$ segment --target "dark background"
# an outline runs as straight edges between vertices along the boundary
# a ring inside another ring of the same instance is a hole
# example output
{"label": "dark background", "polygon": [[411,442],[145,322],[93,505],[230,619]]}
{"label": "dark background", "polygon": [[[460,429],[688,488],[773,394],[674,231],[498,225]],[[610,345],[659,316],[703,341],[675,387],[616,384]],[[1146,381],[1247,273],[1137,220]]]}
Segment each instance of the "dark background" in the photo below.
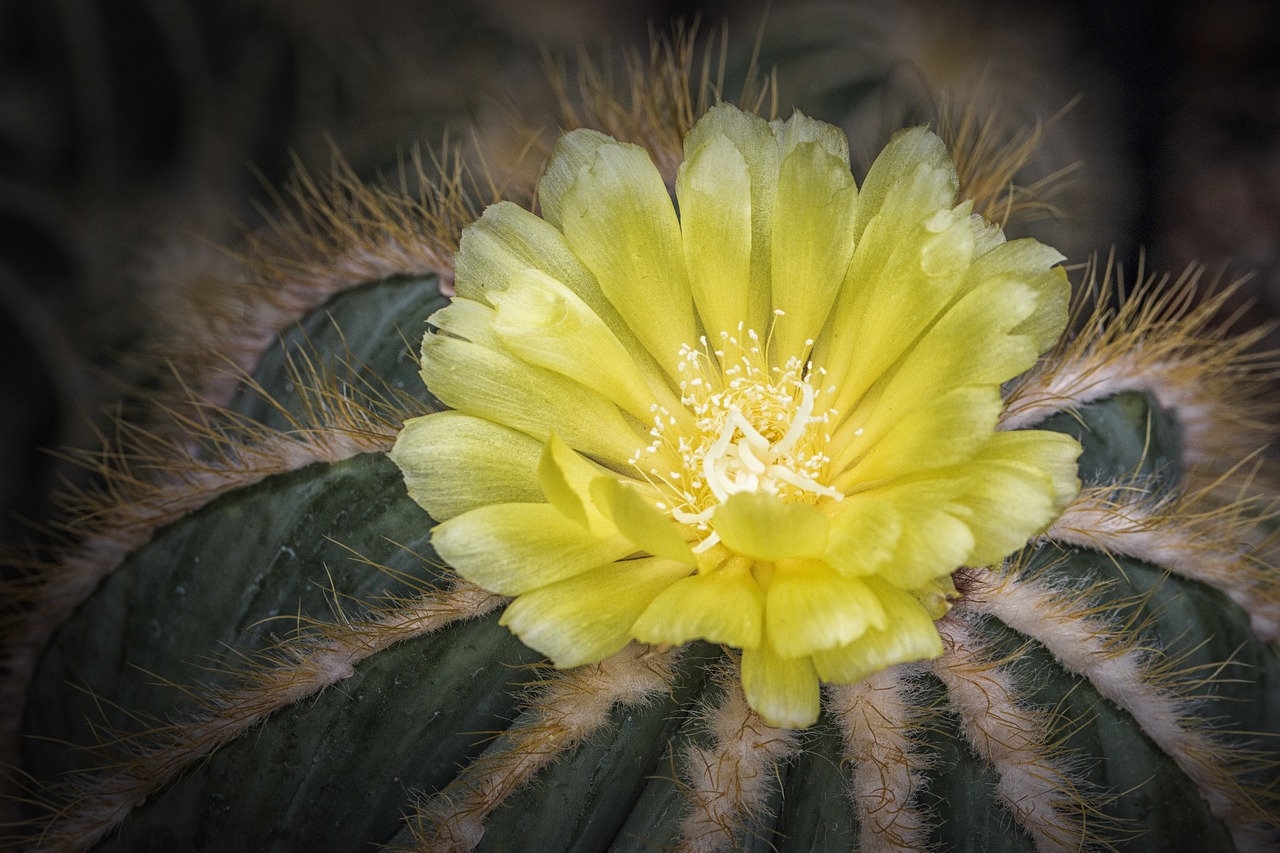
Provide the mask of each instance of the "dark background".
{"label": "dark background", "polygon": [[[672,19],[701,15],[703,31],[726,21],[741,48],[762,28],[759,4],[684,0],[401,2],[379,0],[0,0],[0,540],[20,542],[25,519],[44,518],[60,477],[83,477],[46,447],[93,447],[121,388],[134,380],[134,358],[182,308],[173,294],[200,273],[228,262],[215,246],[234,245],[240,228],[261,225],[260,209],[297,163],[322,171],[336,147],[363,174],[392,165],[414,142],[435,145],[447,127],[492,127],[505,110],[537,109],[541,90],[539,45],[570,54],[579,45],[645,46],[649,23],[664,31]],[[865,103],[867,86],[913,81],[963,91],[985,72],[1019,116],[1050,116],[1077,92],[1084,97],[1047,148],[1064,163],[1082,159],[1061,238],[1075,258],[1112,247],[1131,270],[1144,250],[1148,270],[1180,270],[1196,259],[1229,278],[1254,271],[1247,290],[1257,301],[1246,322],[1263,322],[1280,312],[1280,5],[1261,0],[1166,2],[787,2],[776,0],[763,25],[765,57],[778,64],[784,104]],[[892,122],[889,97],[860,113]]]}

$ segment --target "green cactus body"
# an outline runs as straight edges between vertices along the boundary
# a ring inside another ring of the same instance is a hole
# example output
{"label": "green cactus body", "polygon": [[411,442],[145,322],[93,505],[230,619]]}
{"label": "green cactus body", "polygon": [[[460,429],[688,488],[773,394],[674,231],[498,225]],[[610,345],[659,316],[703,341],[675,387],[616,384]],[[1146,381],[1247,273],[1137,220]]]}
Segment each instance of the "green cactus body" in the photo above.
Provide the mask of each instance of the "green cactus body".
{"label": "green cactus body", "polygon": [[[1275,832],[1275,737],[1280,731],[1280,661],[1250,628],[1250,616],[1221,592],[1141,559],[1079,546],[1080,536],[1050,534],[996,570],[964,570],[957,580],[964,597],[940,623],[948,651],[937,661],[899,665],[858,685],[829,687],[819,724],[801,733],[772,728],[749,711],[730,676],[735,655],[705,642],[674,651],[633,645],[604,663],[556,672],[496,622],[500,598],[457,582],[433,556],[424,519],[384,454],[360,453],[338,461],[314,462],[234,488],[162,529],[121,564],[59,630],[42,658],[26,711],[28,768],[68,805],[43,828],[48,849],[147,850],[357,850],[371,844],[430,850],[867,850],[924,845],[939,850],[1266,848]],[[265,354],[254,380],[276,402],[245,392],[230,408],[286,432],[308,409],[298,364],[368,389],[385,382],[384,401],[401,388],[429,407],[398,333],[411,337],[441,301],[433,278],[374,283],[341,295]],[[1183,476],[1183,425],[1148,392],[1124,391],[1052,417],[1042,425],[1081,437],[1081,477],[1127,511],[1169,515]],[[322,361],[343,351],[347,368]]]}
{"label": "green cactus body", "polygon": [[[574,130],[552,151],[537,196],[515,176],[506,201],[480,212],[459,158],[416,197],[336,171],[332,188],[299,181],[300,212],[249,242],[245,279],[229,281],[178,327],[201,330],[168,353],[192,399],[149,401],[174,424],[122,423],[120,443],[86,459],[106,485],[72,497],[71,534],[55,558],[15,575],[0,693],[0,748],[20,815],[12,848],[58,850],[770,851],[1260,850],[1280,848],[1280,584],[1275,568],[1275,476],[1259,451],[1273,426],[1268,367],[1214,320],[1229,295],[1201,300],[1194,275],[1120,299],[1111,272],[1083,271],[1072,330],[1060,340],[1070,289],[1057,252],[984,220],[1014,206],[1009,186],[1036,135],[1004,147],[957,133],[968,166],[923,128],[900,133],[858,184],[843,133],[800,115],[779,123],[709,100],[710,80],[694,87],[692,37],[657,43],[649,64],[634,62],[631,104],[605,91],[584,91],[587,121],[616,138]],[[829,643],[759,625],[747,642],[674,629],[663,614],[638,627],[663,595],[674,613],[717,616],[714,597],[672,597],[720,571],[757,597],[788,583],[863,590],[882,624],[848,606]],[[836,526],[868,492],[901,486],[924,510],[883,515],[914,536]],[[756,421],[683,384],[716,354],[724,394],[739,360]],[[527,562],[481,583],[495,541],[510,554],[560,536],[518,589]],[[615,597],[606,629],[552,588],[586,577],[592,601]],[[959,560],[923,532],[949,521],[969,539]],[[911,418],[953,392],[974,405],[941,419]],[[554,534],[512,535],[512,517],[546,519]],[[798,520],[795,537],[750,529],[759,518]],[[726,493],[767,456],[766,487]],[[698,469],[708,471],[703,491],[660,490]],[[678,450],[669,469],[644,469],[663,440]],[[1030,497],[1012,512],[991,483]],[[866,539],[882,546],[876,558],[856,555],[833,567]],[[577,418],[540,411],[571,397]],[[547,554],[583,563],[566,578]],[[947,510],[909,487],[935,485]],[[588,67],[583,87],[602,87],[607,75]],[[434,482],[450,496],[430,519]],[[420,364],[412,346],[432,317]],[[412,434],[433,441],[401,454]]]}

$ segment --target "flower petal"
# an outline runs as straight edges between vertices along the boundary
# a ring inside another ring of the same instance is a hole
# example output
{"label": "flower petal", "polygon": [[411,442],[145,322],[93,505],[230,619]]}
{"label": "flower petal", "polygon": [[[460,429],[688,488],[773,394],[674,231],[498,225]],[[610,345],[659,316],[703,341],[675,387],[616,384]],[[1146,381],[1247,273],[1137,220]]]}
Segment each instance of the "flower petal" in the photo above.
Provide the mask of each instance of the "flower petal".
{"label": "flower petal", "polygon": [[766,591],[765,618],[765,634],[775,652],[785,658],[796,658],[850,643],[870,628],[883,629],[887,625],[884,610],[873,590],[860,580],[843,576],[824,564],[814,561],[788,561],[777,567]]}
{"label": "flower petal", "polygon": [[969,387],[956,389],[928,401],[899,418],[899,413],[887,407],[875,408],[861,436],[853,437],[844,449],[833,443],[836,455],[831,468],[839,473],[833,480],[833,486],[848,492],[855,483],[864,485],[896,479],[920,471],[949,465],[969,459],[978,451],[992,433],[1003,404],[996,387]]}
{"label": "flower petal", "polygon": [[598,145],[590,164],[580,169],[575,180],[562,195],[561,227],[573,251],[594,275],[607,299],[656,361],[674,378],[681,346],[696,343],[697,330],[690,290],[684,267],[684,255],[678,220],[664,183],[645,150],[637,146],[611,143]]}
{"label": "flower petal", "polygon": [[[948,468],[855,495],[845,500],[882,504],[902,520],[890,554],[878,567],[873,575],[902,589],[910,589],[931,583],[937,577],[950,574],[969,559],[974,547],[974,535],[967,524],[973,512],[963,501],[970,484],[965,477],[955,475],[956,469]],[[832,542],[840,543],[842,523],[838,515],[833,521]],[[827,563],[839,571],[839,562],[829,557]],[[856,545],[856,540],[850,539],[849,544]]]}
{"label": "flower petal", "polygon": [[554,372],[528,364],[510,354],[441,334],[426,334],[422,348],[422,376],[428,387],[448,407],[510,427],[544,442],[553,430],[574,448],[623,468],[636,450],[649,442],[628,424],[615,405],[583,385]]}
{"label": "flower petal", "polygon": [[900,663],[937,657],[943,652],[943,645],[937,630],[924,607],[910,595],[870,578],[867,583],[873,586],[885,610],[890,627],[883,630],[870,630],[850,644],[827,651],[815,652],[812,659],[819,677],[826,682],[846,684],[856,683],[869,675]]}
{"label": "flower petal", "polygon": [[639,548],[651,554],[693,566],[698,563],[682,533],[682,529],[636,492],[612,477],[600,477],[591,483],[590,494],[596,508],[616,526],[617,530]]}
{"label": "flower petal", "polygon": [[787,658],[780,655],[769,647],[767,643],[763,643],[757,648],[747,648],[742,651],[741,670],[743,689],[749,706],[771,726],[793,729],[805,728],[816,722],[820,708],[820,692],[818,676],[810,657]]}
{"label": "flower petal", "polygon": [[911,593],[924,608],[931,619],[936,620],[940,619],[950,610],[951,602],[959,598],[960,594],[955,585],[953,575],[944,575],[933,579],[916,588],[910,589]]}
{"label": "flower petal", "polygon": [[596,280],[572,251],[562,233],[540,217],[510,202],[503,201],[488,207],[479,219],[464,230],[455,259],[455,286],[460,297],[488,303],[493,293],[505,290],[513,280],[531,269],[540,271],[572,290],[620,341],[644,375],[658,400],[667,385],[666,374],[648,355],[605,296]]}
{"label": "flower petal", "polygon": [[968,215],[968,207],[953,209],[958,185],[955,170],[940,139],[921,127],[898,133],[871,167],[860,194],[854,228],[857,243],[841,293],[834,308],[828,330],[815,349],[815,362],[828,370],[827,380],[840,390],[832,405],[846,414],[888,367],[898,361],[960,289],[966,267],[980,246],[985,247],[1000,239],[982,219]]}
{"label": "flower petal", "polygon": [[[736,332],[736,320],[743,320],[745,328],[764,331],[769,323],[772,222],[780,155],[774,129],[764,119],[725,103],[715,105],[696,123],[685,139],[685,155],[687,160],[716,136],[721,136],[729,140],[744,160],[749,177],[750,203],[750,278],[741,280],[739,287],[749,280],[749,285],[743,288],[748,298],[748,313],[731,321],[728,329],[719,329],[711,325],[704,315],[704,323],[713,336],[720,331]],[[684,216],[683,200],[680,210]]]}
{"label": "flower petal", "polygon": [[428,324],[452,337],[458,338],[502,352],[505,348],[493,329],[493,321],[497,315],[494,309],[487,304],[463,298],[454,298],[444,307],[436,311],[427,318]]}
{"label": "flower petal", "polygon": [[[536,270],[527,270],[514,279],[506,290],[489,294],[497,309],[492,328],[504,345],[523,360],[554,371],[586,385],[642,421],[650,419],[654,396],[643,375],[626,349],[587,304],[561,283]],[[683,412],[676,398],[669,396],[668,405]]]}
{"label": "flower petal", "polygon": [[687,157],[676,175],[685,264],[695,306],[707,332],[715,340],[721,332],[735,334],[739,323],[750,320],[752,289],[743,285],[751,278],[752,240],[752,219],[751,180],[746,161],[729,139],[722,135],[711,135],[707,142]]}
{"label": "flower petal", "polygon": [[898,556],[888,568],[878,576],[903,589],[913,589],[929,583],[935,578],[950,573],[971,560],[975,542],[974,534],[965,519],[938,507],[924,506],[917,511],[917,522],[903,538],[899,545]]}
{"label": "flower petal", "polygon": [[1010,333],[1013,328],[1034,314],[1037,308],[1037,292],[1016,279],[998,277],[968,292],[946,311],[905,357],[901,365],[888,378],[885,391],[875,400],[875,407],[904,414],[957,387],[973,385],[998,385],[1030,368],[1041,353],[1030,337]]}
{"label": "flower petal", "polygon": [[893,557],[877,577],[902,589],[913,589],[929,583],[935,578],[949,574],[969,560],[975,545],[974,535],[968,523],[972,514],[962,501],[965,480],[951,478],[917,481],[883,491],[882,499],[892,504],[903,517],[910,519],[910,524],[904,524]]}
{"label": "flower petal", "polygon": [[876,573],[894,555],[904,527],[904,517],[889,501],[863,498],[856,494],[841,502],[831,517],[828,540],[822,556],[822,560],[844,576],[854,577]]}
{"label": "flower petal", "polygon": [[713,527],[723,543],[735,552],[763,561],[773,561],[786,558],[816,557],[822,554],[827,542],[829,521],[826,514],[813,505],[787,502],[776,496],[765,492],[745,492],[732,495],[717,508],[712,520]]}
{"label": "flower petal", "polygon": [[616,527],[597,510],[591,498],[590,487],[593,480],[610,475],[603,469],[570,448],[553,432],[541,453],[537,468],[538,482],[547,501],[568,518],[588,529],[594,535],[604,537],[617,533]]}
{"label": "flower petal", "polygon": [[799,146],[810,144],[816,144],[832,157],[842,162],[847,172],[850,160],[848,140],[843,130],[832,124],[806,116],[796,109],[787,120],[775,120],[769,124],[778,145],[780,156],[784,159]]}
{"label": "flower petal", "polygon": [[529,269],[536,269],[565,284],[607,321],[612,310],[592,275],[573,253],[561,232],[545,220],[509,201],[501,201],[487,208],[478,220],[463,231],[455,258],[455,287],[460,297],[488,303],[490,294],[505,290],[514,278]]}
{"label": "flower petal", "polygon": [[594,162],[596,153],[601,147],[619,144],[614,138],[590,128],[579,128],[562,135],[556,143],[545,169],[538,182],[537,193],[538,207],[544,220],[562,230],[564,197],[577,180],[580,173]]}
{"label": "flower petal", "polygon": [[976,460],[965,467],[973,469],[972,486],[963,501],[973,512],[967,523],[974,535],[975,547],[968,560],[976,566],[995,563],[1026,544],[1027,540],[1040,533],[1055,520],[1079,489],[1077,460],[1082,448],[1074,438],[1055,432],[1029,430],[996,433]]}
{"label": "flower petal", "polygon": [[631,625],[661,591],[689,573],[688,565],[656,558],[621,560],[539,588],[518,596],[507,608],[500,620],[526,644],[549,657],[557,667],[571,667],[603,660],[628,644],[632,640]]}
{"label": "flower petal", "polygon": [[635,622],[631,630],[636,638],[647,643],[677,645],[697,639],[751,649],[760,643],[763,627],[764,595],[748,567],[743,561],[729,560],[723,567],[709,572],[702,572],[679,580],[661,592]]}
{"label": "flower petal", "polygon": [[912,346],[963,288],[965,264],[972,258],[983,224],[962,211],[942,208],[923,221],[899,222],[879,217],[873,219],[858,241],[846,280],[832,315],[829,336],[815,352],[815,360],[828,370],[827,380],[840,390],[832,404],[839,412],[847,412]]}
{"label": "flower petal", "polygon": [[976,286],[993,277],[1012,278],[1035,290],[1037,307],[1034,313],[1011,330],[1013,334],[1025,335],[1031,339],[1037,352],[1044,352],[1056,342],[1065,328],[1069,312],[1071,288],[1065,272],[1058,264],[1066,258],[1058,251],[1031,238],[1023,238],[1003,243],[976,258],[966,277]]}
{"label": "flower petal", "polygon": [[953,207],[960,182],[951,158],[940,138],[923,126],[899,131],[875,159],[863,183],[854,232],[860,235],[874,216],[881,216],[892,221],[898,226],[922,221],[936,210]]}
{"label": "flower petal", "polygon": [[409,496],[435,520],[443,521],[486,504],[535,501],[540,497],[536,469],[540,448],[538,442],[526,435],[483,419],[452,411],[445,411],[411,419],[406,422],[389,454],[404,476]]}
{"label": "flower petal", "polygon": [[859,197],[847,161],[832,155],[817,141],[800,142],[781,162],[773,220],[772,263],[772,303],[775,310],[783,312],[775,322],[772,336],[779,364],[794,356],[804,360],[824,324],[842,284],[854,249],[853,223]]}
{"label": "flower petal", "polygon": [[442,523],[433,530],[431,542],[437,553],[464,578],[488,590],[506,595],[517,595],[581,573],[631,554],[636,548],[622,536],[596,537],[546,503],[505,503],[477,508]]}

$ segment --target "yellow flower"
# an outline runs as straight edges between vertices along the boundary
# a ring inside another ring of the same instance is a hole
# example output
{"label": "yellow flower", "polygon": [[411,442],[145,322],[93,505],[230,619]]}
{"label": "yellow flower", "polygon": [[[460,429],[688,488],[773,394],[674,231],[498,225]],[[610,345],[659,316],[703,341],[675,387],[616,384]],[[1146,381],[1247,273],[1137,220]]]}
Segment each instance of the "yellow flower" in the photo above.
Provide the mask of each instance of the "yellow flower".
{"label": "yellow flower", "polygon": [[674,645],[702,639],[741,649],[742,683],[750,705],[774,726],[803,727],[818,717],[820,681],[852,683],[888,666],[942,653],[934,621],[946,612],[957,567],[998,562],[1048,526],[1078,489],[1075,440],[1047,431],[997,432],[1001,384],[1029,368],[1065,327],[1068,288],[1057,251],[1031,240],[1006,241],[1000,229],[958,204],[956,171],[940,139],[921,127],[900,132],[877,158],[859,191],[850,172],[847,142],[838,128],[799,115],[773,124],[722,103],[689,132],[673,200],[645,150],[584,129],[561,138],[539,186],[540,217],[509,203],[495,204],[464,233],[456,260],[458,297],[432,317],[422,350],[422,374],[429,389],[452,410],[408,421],[393,452],[413,498],[439,521],[432,544],[461,577],[513,599],[502,623],[562,668],[601,660],[633,640]]}

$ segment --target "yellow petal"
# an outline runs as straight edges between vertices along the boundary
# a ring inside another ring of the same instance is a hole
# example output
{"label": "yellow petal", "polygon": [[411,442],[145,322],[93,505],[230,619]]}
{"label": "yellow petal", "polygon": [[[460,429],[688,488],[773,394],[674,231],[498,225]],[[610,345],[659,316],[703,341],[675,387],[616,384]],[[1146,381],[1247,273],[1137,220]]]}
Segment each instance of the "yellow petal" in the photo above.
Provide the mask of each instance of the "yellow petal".
{"label": "yellow petal", "polygon": [[746,284],[750,281],[752,225],[751,182],[746,161],[729,139],[722,135],[712,135],[705,144],[692,153],[680,167],[677,177],[677,189],[685,264],[694,302],[704,327],[714,340],[721,331],[737,335],[737,325],[750,317],[752,291]]}
{"label": "yellow petal", "polygon": [[1052,523],[1078,491],[1077,459],[1082,449],[1076,440],[1059,432],[1029,431],[996,433],[977,459],[965,467],[971,470],[970,488],[962,501],[973,510],[968,525],[974,534],[975,546],[969,560],[976,565],[985,565],[997,562],[1024,545]]}
{"label": "yellow petal", "polygon": [[857,245],[827,333],[815,350],[815,362],[828,370],[827,380],[840,390],[832,406],[845,413],[911,345],[962,287],[966,267],[977,250],[999,238],[981,218],[969,216],[967,208],[953,209],[958,184],[954,168],[940,140],[922,127],[898,133],[872,165],[859,196],[854,232]]}
{"label": "yellow petal", "polygon": [[585,527],[596,536],[606,537],[617,533],[616,527],[596,509],[590,494],[591,483],[598,478],[609,476],[604,470],[569,447],[553,432],[541,453],[537,469],[538,482],[547,501],[568,518]]}
{"label": "yellow petal", "polygon": [[909,594],[871,579],[867,582],[874,587],[886,612],[889,627],[882,630],[869,630],[860,638],[845,646],[815,653],[812,659],[819,677],[826,682],[846,684],[855,683],[872,674],[901,663],[937,657],[943,652],[943,646],[937,630],[924,607]]}
{"label": "yellow petal", "polygon": [[438,521],[446,520],[469,510],[492,503],[537,501],[540,495],[535,471],[540,450],[538,442],[528,436],[489,421],[452,411],[445,411],[412,419],[406,422],[389,454],[404,476],[409,496]]}
{"label": "yellow petal", "polygon": [[1012,329],[1036,312],[1038,293],[1030,287],[1010,277],[991,280],[965,294],[946,311],[905,357],[902,364],[888,377],[886,391],[875,400],[876,409],[900,413],[908,412],[958,387],[974,385],[998,385],[1030,368],[1041,352],[1030,337],[1011,333]]}
{"label": "yellow petal", "polygon": [[772,262],[772,302],[774,309],[784,312],[776,321],[772,334],[777,362],[784,363],[792,356],[805,360],[830,311],[844,279],[854,248],[853,220],[857,205],[857,191],[847,162],[832,155],[818,141],[801,142],[785,157],[780,168],[773,221]]}
{"label": "yellow petal", "polygon": [[826,546],[828,533],[828,515],[813,505],[786,502],[775,495],[762,492],[744,492],[732,495],[717,509],[712,520],[713,527],[725,546],[736,552],[765,562],[789,558],[821,556]]}
{"label": "yellow petal", "polygon": [[931,619],[936,620],[940,619],[950,610],[951,602],[961,597],[951,575],[945,575],[934,579],[921,586],[910,591],[922,605]]}
{"label": "yellow petal", "polygon": [[422,346],[422,376],[429,389],[448,407],[513,428],[544,442],[553,430],[562,436],[570,446],[623,469],[636,450],[649,442],[626,421],[616,406],[595,392],[562,375],[529,364],[507,353],[444,335],[428,333]]}
{"label": "yellow petal", "polygon": [[827,380],[839,389],[833,406],[846,413],[913,345],[963,288],[965,265],[973,256],[982,222],[962,212],[940,209],[924,221],[897,222],[879,217],[873,219],[858,241],[844,287],[833,312],[829,336],[814,356],[828,371]]}
{"label": "yellow petal", "polygon": [[626,556],[636,549],[622,536],[603,538],[594,536],[549,504],[537,503],[508,503],[485,506],[462,514],[441,524],[434,529],[431,542],[437,553],[464,578],[488,590],[506,595],[517,595],[575,575]]}
{"label": "yellow petal", "polygon": [[[492,325],[498,337],[507,348],[525,361],[554,371],[586,385],[642,421],[650,420],[654,396],[636,363],[626,349],[587,304],[561,283],[536,270],[526,270],[504,291],[490,295],[497,309]],[[672,395],[664,402],[683,410]]]}
{"label": "yellow petal", "polygon": [[619,144],[612,137],[590,128],[579,128],[562,135],[557,141],[547,165],[539,179],[537,190],[538,207],[544,219],[558,228],[562,228],[563,220],[564,197],[577,180],[581,172],[592,165],[597,151],[602,147]]}
{"label": "yellow petal", "polygon": [[509,201],[501,201],[487,208],[478,220],[463,231],[455,258],[455,287],[459,296],[481,302],[489,302],[491,293],[504,291],[515,278],[530,269],[535,269],[568,286],[597,313],[607,317],[612,311],[591,274],[572,252],[560,231],[545,220]]}
{"label": "yellow petal", "polygon": [[[904,590],[930,583],[934,578],[949,574],[968,561],[974,546],[974,537],[968,523],[973,512],[962,502],[970,485],[964,476],[955,476],[954,469],[944,469],[935,476],[919,477],[854,496],[848,500],[886,504],[902,521],[891,555],[880,564],[874,576]],[[840,528],[838,516],[833,522],[833,528]]]}
{"label": "yellow petal", "polygon": [[591,482],[590,491],[595,507],[609,519],[618,531],[643,551],[692,566],[698,561],[684,538],[682,528],[661,512],[635,491],[610,477],[601,477]]}
{"label": "yellow petal", "polygon": [[904,534],[899,544],[898,555],[878,576],[904,589],[915,589],[970,562],[975,544],[974,534],[967,519],[938,508],[925,506],[918,509],[915,522]]}
{"label": "yellow petal", "polygon": [[681,346],[696,343],[697,331],[690,289],[685,273],[683,246],[677,217],[664,183],[645,150],[637,146],[612,143],[597,146],[590,164],[580,169],[561,197],[562,211],[560,225],[572,249],[594,275],[606,297],[654,359],[674,378]]}
{"label": "yellow petal", "polygon": [[849,151],[848,140],[844,132],[838,126],[806,116],[797,109],[787,120],[775,120],[769,124],[775,136],[781,157],[784,159],[800,146],[810,144],[816,144],[833,158],[842,162],[845,171],[849,171]]}
{"label": "yellow petal", "polygon": [[860,580],[842,576],[826,565],[815,561],[788,561],[777,567],[767,588],[765,610],[765,633],[774,651],[783,658],[795,658],[849,643],[871,628],[886,628],[885,613],[875,592]]}
{"label": "yellow petal", "polygon": [[616,562],[533,590],[517,597],[506,609],[501,621],[526,644],[550,658],[557,667],[566,668],[602,660],[626,646],[632,640],[631,627],[635,620],[661,591],[689,573],[689,566],[656,558],[643,558]]}
{"label": "yellow petal", "polygon": [[510,202],[503,201],[488,207],[479,219],[464,230],[455,259],[455,285],[459,296],[485,303],[529,270],[536,270],[563,284],[579,297],[623,345],[645,377],[651,390],[660,396],[666,385],[666,374],[644,351],[632,332],[607,299],[592,275],[572,251],[562,233],[542,218]]}
{"label": "yellow petal", "polygon": [[1068,318],[1071,289],[1065,271],[1058,265],[1064,258],[1058,251],[1031,238],[1023,238],[998,245],[975,259],[966,277],[975,287],[990,278],[1003,277],[1019,281],[1036,291],[1036,309],[1034,313],[1012,329],[1013,333],[1030,337],[1037,352],[1043,352],[1055,343],[1064,330]]}
{"label": "yellow petal", "polygon": [[759,645],[763,629],[764,596],[748,566],[731,559],[724,567],[708,572],[702,572],[679,580],[661,592],[636,621],[632,629],[636,638],[647,643],[677,645],[697,639],[745,648]]}
{"label": "yellow petal", "polygon": [[963,490],[967,485],[963,479],[952,478],[914,482],[883,492],[882,499],[892,504],[907,522],[903,524],[894,555],[883,567],[876,577],[903,589],[914,589],[952,572],[969,561],[975,545],[974,535],[969,524],[972,513],[962,502]]}
{"label": "yellow petal", "polygon": [[428,317],[428,324],[452,337],[459,338],[495,350],[504,352],[505,348],[493,328],[493,322],[496,316],[494,309],[487,304],[459,297],[453,299],[444,307],[436,311]]}
{"label": "yellow petal", "polygon": [[791,658],[783,657],[770,648],[766,642],[759,647],[743,649],[741,667],[743,690],[749,706],[770,725],[781,728],[796,729],[808,727],[816,721],[820,710],[820,690],[818,678],[813,662],[809,657]]}
{"label": "yellow petal", "polygon": [[862,498],[855,495],[838,504],[831,518],[829,536],[822,560],[845,576],[862,576],[877,572],[895,553],[904,525],[903,515],[888,501]]}
{"label": "yellow petal", "polygon": [[950,465],[972,458],[991,435],[1003,405],[996,387],[969,387],[956,389],[927,401],[902,416],[887,407],[874,411],[861,436],[837,436],[831,447],[835,451],[832,469],[838,473],[832,484],[841,491],[852,491],[855,486],[890,481],[919,471]]}
{"label": "yellow petal", "polygon": [[704,316],[704,323],[713,336],[720,331],[736,332],[736,320],[744,320],[744,327],[763,333],[770,319],[770,297],[772,220],[780,156],[774,129],[763,119],[725,102],[714,106],[698,121],[686,137],[684,145],[685,159],[690,159],[717,135],[729,140],[744,160],[749,178],[750,208],[750,271],[749,286],[740,285],[745,292],[748,304],[748,314],[730,320],[729,328],[719,329]]}
{"label": "yellow petal", "polygon": [[953,207],[959,184],[955,168],[945,146],[937,136],[923,126],[899,131],[875,159],[864,180],[854,233],[861,234],[873,216],[881,216],[898,224],[913,224],[924,219],[936,210]]}

